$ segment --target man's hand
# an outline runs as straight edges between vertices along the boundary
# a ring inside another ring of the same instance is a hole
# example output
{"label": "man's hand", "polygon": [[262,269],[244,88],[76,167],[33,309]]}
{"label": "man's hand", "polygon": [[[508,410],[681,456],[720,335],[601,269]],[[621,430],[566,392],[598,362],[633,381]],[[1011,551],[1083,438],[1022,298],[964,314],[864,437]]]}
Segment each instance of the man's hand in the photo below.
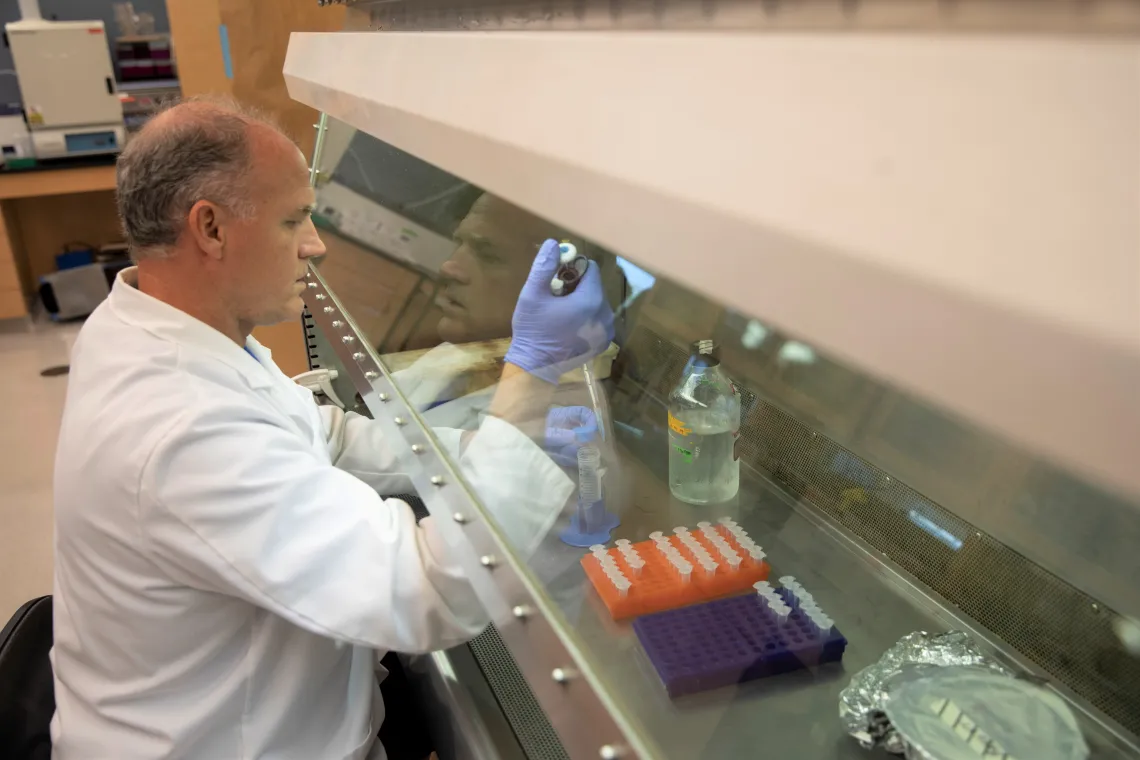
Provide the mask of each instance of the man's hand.
{"label": "man's hand", "polygon": [[559,266],[559,248],[556,240],[547,240],[539,249],[527,280],[521,291],[512,319],[512,343],[506,355],[506,361],[551,384],[557,384],[559,378],[565,371],[585,363],[606,349],[613,338],[613,312],[605,298],[597,263],[591,262],[574,292],[563,296],[554,296],[550,291],[550,283]]}

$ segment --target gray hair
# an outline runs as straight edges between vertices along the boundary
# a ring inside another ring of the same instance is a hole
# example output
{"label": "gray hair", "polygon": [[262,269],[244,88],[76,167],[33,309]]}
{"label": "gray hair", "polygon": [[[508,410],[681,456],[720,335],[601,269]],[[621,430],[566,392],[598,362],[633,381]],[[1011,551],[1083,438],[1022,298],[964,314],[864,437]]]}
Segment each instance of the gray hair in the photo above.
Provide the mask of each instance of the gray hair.
{"label": "gray hair", "polygon": [[189,211],[199,200],[209,200],[246,219],[254,212],[248,200],[248,176],[252,167],[250,127],[259,124],[277,129],[267,118],[228,99],[208,98],[184,101],[156,116],[127,145],[118,158],[116,175],[118,211],[133,259],[158,258],[168,255],[184,229]]}

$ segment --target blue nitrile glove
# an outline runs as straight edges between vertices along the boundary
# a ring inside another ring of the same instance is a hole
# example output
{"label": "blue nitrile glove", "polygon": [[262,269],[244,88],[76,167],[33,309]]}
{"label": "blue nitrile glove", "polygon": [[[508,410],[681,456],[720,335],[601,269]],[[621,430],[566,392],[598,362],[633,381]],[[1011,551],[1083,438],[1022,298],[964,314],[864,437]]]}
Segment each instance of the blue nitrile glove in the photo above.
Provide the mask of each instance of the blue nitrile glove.
{"label": "blue nitrile glove", "polygon": [[605,350],[613,338],[613,312],[605,298],[597,265],[592,261],[573,293],[555,297],[550,290],[550,283],[557,271],[559,263],[559,246],[555,240],[546,240],[539,249],[526,282],[521,291],[512,319],[512,341],[505,360],[554,385],[565,371],[585,363]]}
{"label": "blue nitrile glove", "polygon": [[584,444],[593,440],[598,433],[598,423],[593,410],[580,406],[556,407],[549,410],[546,420],[545,449],[555,463],[565,467],[577,467],[577,459],[578,449]]}

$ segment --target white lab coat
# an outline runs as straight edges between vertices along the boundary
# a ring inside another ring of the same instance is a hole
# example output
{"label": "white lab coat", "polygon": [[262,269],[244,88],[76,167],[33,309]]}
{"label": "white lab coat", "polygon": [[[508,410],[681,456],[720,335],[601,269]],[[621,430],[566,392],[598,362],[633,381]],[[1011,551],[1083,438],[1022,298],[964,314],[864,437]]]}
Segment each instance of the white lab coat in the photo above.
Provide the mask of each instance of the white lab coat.
{"label": "white lab coat", "polygon": [[[454,645],[477,633],[487,621],[449,547],[428,517],[417,526],[409,506],[377,495],[411,491],[409,479],[395,471],[395,456],[369,419],[314,404],[311,393],[285,378],[256,340],[247,342],[256,360],[220,333],[133,288],[134,270],[126,270],[82,330],[74,351],[55,474],[56,532],[53,757],[57,760],[127,760],[175,757],[187,760],[303,760],[384,757],[374,738],[384,714],[373,667],[382,651],[422,652]],[[502,420],[487,418],[459,460],[469,482],[497,509],[499,522],[512,523],[512,509],[527,525],[548,525],[572,491],[572,482],[528,439]],[[458,457],[459,431],[439,431],[439,439]]]}

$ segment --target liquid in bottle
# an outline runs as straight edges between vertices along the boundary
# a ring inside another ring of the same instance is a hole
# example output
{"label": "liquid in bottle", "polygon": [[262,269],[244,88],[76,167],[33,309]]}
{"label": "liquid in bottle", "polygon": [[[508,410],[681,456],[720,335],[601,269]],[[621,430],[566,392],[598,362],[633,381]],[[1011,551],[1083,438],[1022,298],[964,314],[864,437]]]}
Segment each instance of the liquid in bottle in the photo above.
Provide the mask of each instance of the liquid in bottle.
{"label": "liquid in bottle", "polygon": [[695,345],[680,382],[669,397],[669,479],[671,492],[677,499],[692,504],[714,504],[730,500],[737,494],[739,487],[739,461],[736,447],[739,434],[740,400],[734,384],[723,371],[715,355],[712,340],[702,340]]}

